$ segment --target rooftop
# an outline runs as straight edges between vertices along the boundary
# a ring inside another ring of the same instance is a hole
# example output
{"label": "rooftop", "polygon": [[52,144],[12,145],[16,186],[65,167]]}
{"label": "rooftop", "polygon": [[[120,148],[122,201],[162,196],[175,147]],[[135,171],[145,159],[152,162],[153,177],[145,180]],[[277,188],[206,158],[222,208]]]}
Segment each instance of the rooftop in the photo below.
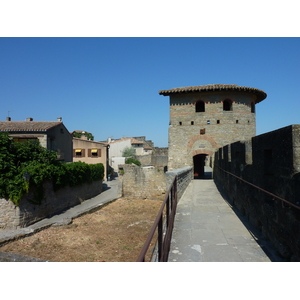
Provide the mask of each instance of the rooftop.
{"label": "rooftop", "polygon": [[62,124],[62,122],[56,121],[0,121],[0,131],[3,132],[33,132],[31,131],[40,132],[45,132],[51,128],[56,126]]}
{"label": "rooftop", "polygon": [[168,95],[181,93],[198,92],[220,91],[238,91],[249,92],[255,94],[257,97],[256,103],[258,103],[265,99],[268,95],[263,91],[255,88],[239,86],[235,84],[209,84],[211,85],[192,86],[186,87],[174,88],[166,90],[160,90],[158,94],[166,96]]}

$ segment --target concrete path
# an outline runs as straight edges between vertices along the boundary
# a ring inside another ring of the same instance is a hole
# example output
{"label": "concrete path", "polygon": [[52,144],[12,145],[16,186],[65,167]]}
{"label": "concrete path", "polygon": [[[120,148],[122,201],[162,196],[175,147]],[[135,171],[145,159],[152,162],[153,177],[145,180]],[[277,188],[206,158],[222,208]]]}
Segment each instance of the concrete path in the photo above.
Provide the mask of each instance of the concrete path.
{"label": "concrete path", "polygon": [[[178,203],[171,243],[171,247],[169,255],[169,262],[261,262],[280,261],[276,254],[266,252],[267,242],[255,236],[245,227],[246,221],[239,218],[230,206],[221,195],[215,185],[213,179],[198,179],[192,181]],[[261,246],[266,250],[264,251]]]}
{"label": "concrete path", "polygon": [[0,244],[17,237],[21,237],[29,235],[34,233],[44,228],[51,226],[55,226],[66,225],[72,222],[72,219],[79,216],[92,211],[97,208],[120,197],[121,197],[120,185],[118,178],[111,181],[107,181],[103,183],[103,192],[100,194],[90,199],[86,200],[80,204],[70,208],[64,212],[60,214],[55,215],[49,218],[46,218],[27,227],[14,230],[0,230]]}

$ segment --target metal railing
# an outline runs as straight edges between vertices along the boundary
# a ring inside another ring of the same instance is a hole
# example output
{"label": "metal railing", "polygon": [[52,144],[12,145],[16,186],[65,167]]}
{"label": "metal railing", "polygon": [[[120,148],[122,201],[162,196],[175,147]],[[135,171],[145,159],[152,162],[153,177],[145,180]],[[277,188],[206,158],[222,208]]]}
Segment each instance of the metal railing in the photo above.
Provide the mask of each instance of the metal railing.
{"label": "metal railing", "polygon": [[173,180],[166,196],[163,202],[159,212],[150,231],[150,232],[138,258],[137,262],[145,262],[146,256],[154,236],[157,231],[157,242],[156,246],[157,248],[158,262],[166,262],[168,259],[174,222],[177,204],[177,175]]}
{"label": "metal railing", "polygon": [[228,174],[249,185],[267,194],[273,198],[273,199],[275,198],[283,202],[288,204],[288,205],[293,207],[299,210],[300,210],[300,207],[295,204],[292,203],[287,200],[284,199],[274,194],[259,187],[249,182],[234,174],[227,171],[216,165],[219,169]]}

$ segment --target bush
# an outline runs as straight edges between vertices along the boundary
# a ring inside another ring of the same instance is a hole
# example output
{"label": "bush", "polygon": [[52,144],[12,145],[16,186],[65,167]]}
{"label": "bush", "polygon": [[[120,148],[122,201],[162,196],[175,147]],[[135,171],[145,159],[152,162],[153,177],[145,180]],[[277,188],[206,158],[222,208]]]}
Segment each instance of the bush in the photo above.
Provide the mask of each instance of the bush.
{"label": "bush", "polygon": [[140,161],[137,160],[132,158],[129,158],[125,160],[125,164],[135,164],[139,166],[141,165]]}
{"label": "bush", "polygon": [[[28,193],[30,186],[34,187],[34,204],[40,204],[44,196],[43,183],[47,180],[52,180],[54,191],[67,185],[71,186],[77,186],[97,180],[102,180],[104,176],[104,168],[103,164],[99,164],[89,165],[83,162],[63,163],[56,160],[56,153],[48,150],[44,148],[37,143],[30,142],[22,143],[16,143],[6,134],[0,133],[0,197],[9,199],[17,205],[24,194]],[[30,176],[29,181],[25,181],[24,174],[29,172]]]}

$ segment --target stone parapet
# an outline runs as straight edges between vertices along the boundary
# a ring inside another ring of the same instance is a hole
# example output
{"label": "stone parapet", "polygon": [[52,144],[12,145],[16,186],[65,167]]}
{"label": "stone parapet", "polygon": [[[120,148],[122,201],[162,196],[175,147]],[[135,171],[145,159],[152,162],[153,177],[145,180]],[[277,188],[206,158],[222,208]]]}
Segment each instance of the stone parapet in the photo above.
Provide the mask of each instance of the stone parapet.
{"label": "stone parapet", "polygon": [[95,181],[90,184],[85,184],[75,187],[65,187],[57,191],[53,191],[52,182],[48,181],[43,184],[44,190],[44,198],[40,204],[33,204],[34,198],[34,190],[31,189],[28,194],[24,195],[20,202],[19,206],[15,206],[13,202],[6,199],[0,198],[0,229],[8,230],[22,228],[48,217],[52,216],[95,196],[102,192],[102,181]]}
{"label": "stone parapet", "polygon": [[166,172],[166,189],[168,190],[175,176],[177,176],[177,186],[178,200],[180,199],[187,187],[193,178],[193,168],[191,167],[182,167],[184,168],[177,169],[170,171]]}
{"label": "stone parapet", "polygon": [[[289,261],[300,261],[300,227],[299,223],[300,217],[300,175],[299,171],[300,159],[300,125],[292,125],[254,137],[250,140],[233,143],[219,149],[215,156],[214,175],[214,179],[217,185],[227,196],[229,202],[233,205],[244,215],[245,215],[252,225],[256,226],[262,233],[273,245],[282,257]],[[287,202],[280,200],[285,199]],[[272,195],[280,197],[280,199]]]}

